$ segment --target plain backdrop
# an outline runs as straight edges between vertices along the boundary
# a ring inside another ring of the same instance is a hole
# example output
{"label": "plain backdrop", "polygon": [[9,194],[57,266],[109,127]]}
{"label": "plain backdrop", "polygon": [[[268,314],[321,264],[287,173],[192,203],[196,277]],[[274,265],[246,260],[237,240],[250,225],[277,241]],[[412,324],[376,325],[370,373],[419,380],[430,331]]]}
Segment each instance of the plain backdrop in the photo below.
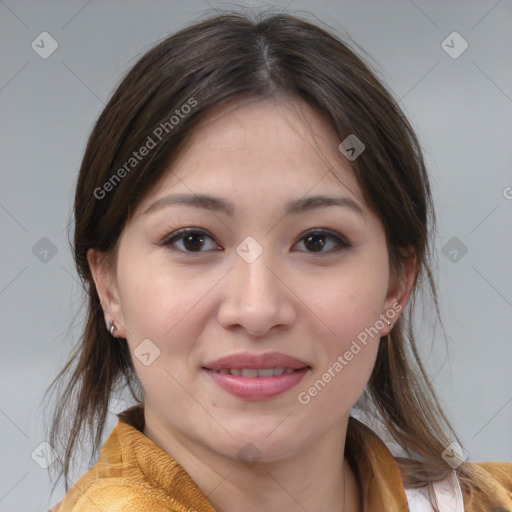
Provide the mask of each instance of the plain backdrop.
{"label": "plain backdrop", "polygon": [[[473,461],[512,461],[512,66],[512,4],[510,0],[450,1],[289,0],[270,4],[242,2],[238,5],[264,7],[269,5],[328,24],[336,33],[366,50],[360,53],[376,70],[398,100],[419,136],[428,163],[439,226],[436,240],[438,292],[448,336],[448,349],[440,329],[426,318],[418,322],[418,336],[425,362],[443,405]],[[75,181],[89,132],[116,85],[141,54],[166,36],[220,8],[237,7],[233,3],[199,0],[182,1],[30,1],[0,0],[0,159],[1,165],[0,218],[2,253],[0,272],[1,343],[0,458],[0,511],[41,511],[62,498],[62,486],[50,497],[49,473],[36,462],[44,439],[41,399],[49,383],[67,359],[80,331],[82,297],[68,242]],[[40,38],[45,37],[45,52],[58,43],[56,51],[43,59]],[[110,413],[107,435],[117,420]]]}

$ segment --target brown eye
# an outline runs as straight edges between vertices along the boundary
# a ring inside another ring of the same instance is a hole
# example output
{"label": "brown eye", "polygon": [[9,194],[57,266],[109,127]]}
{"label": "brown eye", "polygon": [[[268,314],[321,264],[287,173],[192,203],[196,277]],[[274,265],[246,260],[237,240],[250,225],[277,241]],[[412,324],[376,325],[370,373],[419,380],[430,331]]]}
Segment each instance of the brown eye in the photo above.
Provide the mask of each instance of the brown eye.
{"label": "brown eye", "polygon": [[[172,250],[175,250],[186,253],[198,253],[205,252],[209,250],[222,250],[214,241],[212,237],[203,230],[195,228],[185,228],[175,232],[165,239],[160,245],[168,247]],[[333,232],[326,230],[315,230],[307,233],[301,238],[300,243],[304,243],[307,252],[311,253],[326,254],[334,253],[350,247],[349,243]]]}
{"label": "brown eye", "polygon": [[188,234],[182,237],[183,242],[183,246],[188,250],[195,251],[200,250],[204,244],[204,235],[201,233],[191,233],[193,234]]}
{"label": "brown eye", "polygon": [[[204,242],[209,239],[213,242],[213,238],[201,230],[188,228],[177,231],[163,241],[160,245],[168,246],[172,249],[178,250],[182,252],[206,252],[202,250],[207,244]],[[209,249],[221,249],[215,244]]]}
{"label": "brown eye", "polygon": [[317,235],[309,235],[305,240],[305,246],[309,249],[311,248],[314,252],[318,252],[322,250],[325,245],[325,241],[326,237],[325,235],[321,235],[315,234]]}
{"label": "brown eye", "polygon": [[[334,233],[326,230],[315,230],[308,233],[301,238],[308,252],[325,253],[333,253],[350,247],[350,244]],[[334,247],[334,250],[322,250],[327,246]]]}

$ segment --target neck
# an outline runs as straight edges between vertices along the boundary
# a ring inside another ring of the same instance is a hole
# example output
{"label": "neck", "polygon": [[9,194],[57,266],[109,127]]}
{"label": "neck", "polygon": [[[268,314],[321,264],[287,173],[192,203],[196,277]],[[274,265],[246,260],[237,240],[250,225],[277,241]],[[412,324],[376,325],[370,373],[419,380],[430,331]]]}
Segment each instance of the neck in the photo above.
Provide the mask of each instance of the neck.
{"label": "neck", "polygon": [[211,450],[203,444],[197,444],[179,432],[173,431],[169,432],[169,425],[164,430],[151,423],[145,425],[144,434],[173,456],[192,478],[215,509],[223,512],[258,511],[275,512],[285,510],[292,512],[304,512],[304,510],[321,510],[325,512],[362,512],[359,491],[359,486],[353,469],[344,457],[347,419],[341,428],[339,425],[325,433],[323,437],[285,459],[247,464]]}

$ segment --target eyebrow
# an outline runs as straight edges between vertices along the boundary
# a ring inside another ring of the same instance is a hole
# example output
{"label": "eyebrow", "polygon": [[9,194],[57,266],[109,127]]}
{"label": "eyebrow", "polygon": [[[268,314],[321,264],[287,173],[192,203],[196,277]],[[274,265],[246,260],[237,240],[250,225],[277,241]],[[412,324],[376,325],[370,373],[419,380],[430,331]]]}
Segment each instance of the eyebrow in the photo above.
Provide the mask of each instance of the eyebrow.
{"label": "eyebrow", "polygon": [[[220,198],[207,195],[195,194],[176,194],[162,197],[153,203],[144,211],[142,215],[148,214],[176,204],[182,204],[211,211],[221,212],[233,217],[235,209],[234,204]],[[312,210],[324,207],[335,206],[346,208],[363,217],[364,213],[360,205],[348,197],[338,196],[316,195],[302,198],[289,202],[286,206],[285,214],[302,214]]]}

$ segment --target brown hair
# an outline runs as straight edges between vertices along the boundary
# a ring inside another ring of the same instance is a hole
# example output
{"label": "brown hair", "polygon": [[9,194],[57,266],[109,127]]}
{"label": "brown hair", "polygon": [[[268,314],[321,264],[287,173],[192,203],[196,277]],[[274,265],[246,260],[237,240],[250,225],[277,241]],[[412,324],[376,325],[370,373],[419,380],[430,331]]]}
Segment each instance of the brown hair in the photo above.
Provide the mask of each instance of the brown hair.
{"label": "brown hair", "polygon": [[[354,132],[367,148],[352,164],[365,200],[382,221],[385,230],[392,276],[404,275],[404,249],[413,248],[416,254],[416,277],[408,308],[409,317],[400,316],[389,336],[381,339],[376,364],[360,403],[374,415],[378,415],[410,458],[396,458],[405,484],[420,487],[446,477],[451,468],[440,455],[451,442],[458,439],[440,405],[418,355],[411,318],[419,283],[429,284],[437,314],[441,318],[431,266],[436,221],[429,183],[420,145],[403,112],[375,74],[349,46],[327,30],[298,17],[285,14],[261,15],[255,20],[245,14],[229,12],[200,21],[163,40],[144,55],[126,75],[98,119],[89,138],[77,182],[74,209],[75,228],[73,254],[88,299],[84,332],[69,361],[51,384],[48,391],[69,374],[54,413],[48,442],[63,453],[59,478],[64,474],[67,491],[71,459],[86,428],[93,439],[94,454],[99,449],[112,393],[127,386],[136,401],[141,402],[141,387],[135,374],[126,340],[114,339],[106,329],[103,312],[86,257],[88,248],[97,248],[115,260],[116,245],[122,229],[145,194],[160,179],[187,136],[211,108],[237,98],[273,98],[280,95],[302,99],[327,118],[341,141]],[[455,469],[466,492],[485,488],[481,470],[466,462]],[[126,165],[135,149],[142,147],[157,126],[164,126],[159,143],[128,172]],[[182,105],[195,105],[170,129],[170,118]],[[495,506],[497,497],[483,492],[482,506]],[[122,177],[104,194],[106,182],[112,183],[116,174]]]}

